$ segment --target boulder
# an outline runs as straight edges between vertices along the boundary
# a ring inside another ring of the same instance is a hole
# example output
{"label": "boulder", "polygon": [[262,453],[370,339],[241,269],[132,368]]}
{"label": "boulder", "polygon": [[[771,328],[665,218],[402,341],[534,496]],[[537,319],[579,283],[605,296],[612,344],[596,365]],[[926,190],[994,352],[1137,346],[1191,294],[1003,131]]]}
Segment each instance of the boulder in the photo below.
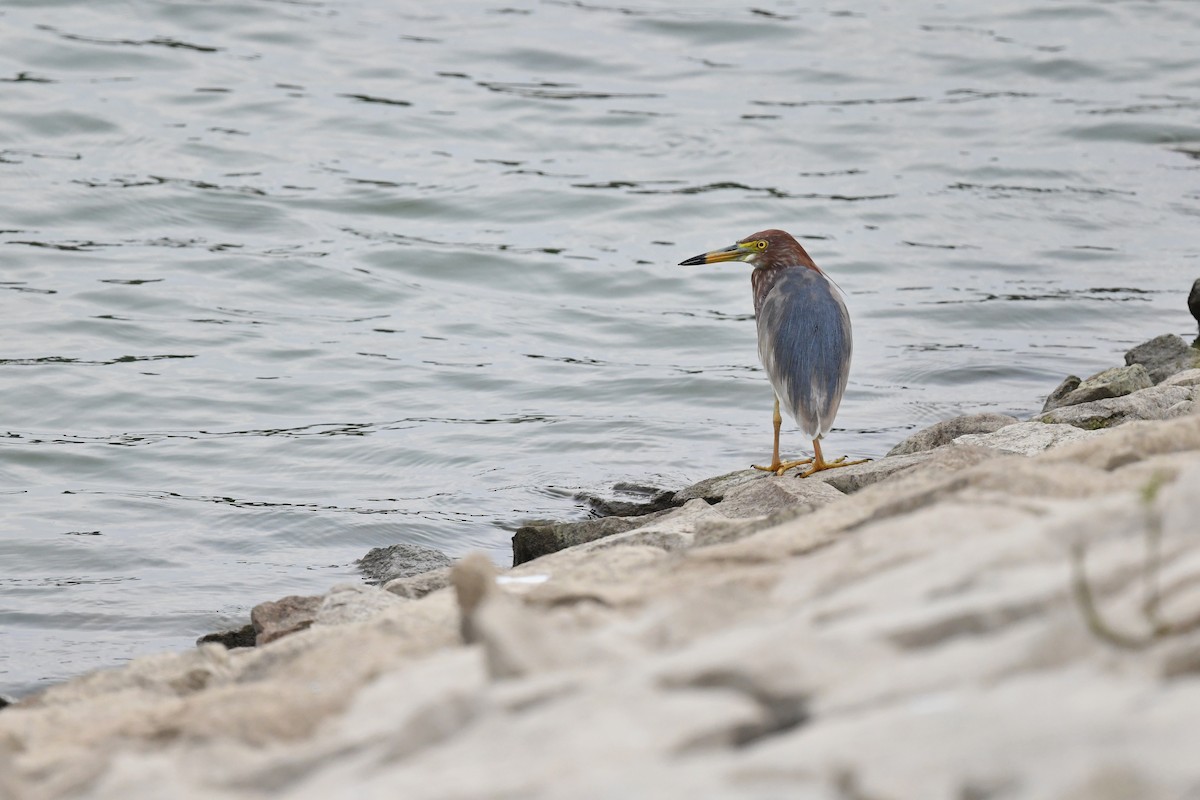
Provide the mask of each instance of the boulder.
{"label": "boulder", "polygon": [[576,500],[587,502],[595,515],[603,517],[618,516],[639,516],[672,508],[682,503],[675,500],[675,492],[645,485],[627,482],[619,482],[612,487],[616,497],[606,497],[588,492],[579,493],[574,496]]}
{"label": "boulder", "polygon": [[751,469],[743,469],[712,478],[708,478],[679,491],[674,495],[678,506],[694,499],[704,499],[712,503],[719,502],[727,494],[738,486],[760,480],[767,479],[768,475],[764,471]]}
{"label": "boulder", "polygon": [[1165,334],[1159,336],[1133,348],[1125,354],[1125,365],[1141,364],[1147,371],[1152,381],[1156,384],[1177,372],[1200,367],[1200,350],[1190,347],[1180,336],[1173,334]]}
{"label": "boulder", "polygon": [[[904,455],[933,449],[948,443],[963,435],[970,434],[989,433],[1018,422],[1017,418],[1007,415],[989,412],[962,416],[941,421],[910,436],[889,451],[886,456]],[[1076,385],[1079,379],[1075,377]]]}
{"label": "boulder", "polygon": [[1181,386],[1155,386],[1121,397],[1104,399],[1056,409],[1036,417],[1035,421],[1046,423],[1063,423],[1090,430],[1114,427],[1134,420],[1161,420],[1178,416],[1186,407],[1180,403],[1191,404],[1194,388]]}
{"label": "boulder", "polygon": [[256,634],[256,643],[259,647],[296,631],[307,629],[314,623],[323,600],[323,596],[298,596],[292,595],[273,601],[268,601],[255,606],[251,612],[251,621]]}
{"label": "boulder", "polygon": [[697,521],[708,519],[726,519],[709,501],[698,498],[689,501],[678,508],[665,512],[650,522],[628,531],[600,539],[585,546],[588,550],[624,545],[643,545],[670,551],[683,550],[692,545]]}
{"label": "boulder", "polygon": [[1062,399],[1068,395],[1078,387],[1082,381],[1078,376],[1073,375],[1069,375],[1047,397],[1042,410],[1044,412],[1062,405]]}
{"label": "boulder", "polygon": [[1047,399],[1043,411],[1107,398],[1124,396],[1143,389],[1149,388],[1155,384],[1142,364],[1136,363],[1128,366],[1109,368],[1082,381],[1073,389],[1059,397],[1058,390]]}
{"label": "boulder", "polygon": [[433,570],[450,566],[453,561],[439,550],[411,543],[399,543],[385,547],[374,548],[356,562],[367,583],[374,585],[380,585],[399,578],[409,577]]}
{"label": "boulder", "polygon": [[512,536],[513,554],[513,567],[549,553],[634,529],[647,524],[668,514],[670,510],[636,516],[595,518],[572,522],[537,521],[521,526]]}
{"label": "boulder", "polygon": [[442,589],[449,585],[450,567],[425,572],[411,577],[395,579],[383,585],[383,589],[396,595],[410,599],[418,599],[432,592]]}
{"label": "boulder", "polygon": [[734,519],[763,517],[785,509],[806,506],[811,509],[843,497],[844,493],[825,482],[799,478],[793,471],[781,477],[763,475],[764,479],[737,485],[712,507],[725,518]]}
{"label": "boulder", "polygon": [[359,584],[344,584],[333,587],[325,594],[317,610],[313,624],[325,626],[339,625],[369,620],[402,604],[404,600],[395,594],[378,588]]}
{"label": "boulder", "polygon": [[1200,385],[1200,369],[1189,369],[1175,374],[1162,381],[1160,385],[1165,386],[1195,386]]}

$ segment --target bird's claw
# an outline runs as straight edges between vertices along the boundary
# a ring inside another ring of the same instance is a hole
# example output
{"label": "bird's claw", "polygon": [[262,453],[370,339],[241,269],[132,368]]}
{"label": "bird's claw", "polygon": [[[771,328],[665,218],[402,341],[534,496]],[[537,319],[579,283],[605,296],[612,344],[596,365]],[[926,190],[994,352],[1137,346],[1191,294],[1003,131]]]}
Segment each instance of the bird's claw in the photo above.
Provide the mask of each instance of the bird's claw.
{"label": "bird's claw", "polygon": [[872,459],[862,459],[847,461],[848,456],[843,456],[831,461],[817,461],[812,457],[791,461],[775,463],[769,466],[751,465],[753,469],[766,472],[771,472],[781,478],[788,470],[808,464],[813,465],[796,477],[801,478],[806,478],[818,472],[836,468],[868,463]]}
{"label": "bird's claw", "polygon": [[813,462],[813,457],[803,459],[784,462],[776,462],[769,466],[752,465],[753,469],[772,473],[781,478],[787,471],[796,467],[811,463]]}

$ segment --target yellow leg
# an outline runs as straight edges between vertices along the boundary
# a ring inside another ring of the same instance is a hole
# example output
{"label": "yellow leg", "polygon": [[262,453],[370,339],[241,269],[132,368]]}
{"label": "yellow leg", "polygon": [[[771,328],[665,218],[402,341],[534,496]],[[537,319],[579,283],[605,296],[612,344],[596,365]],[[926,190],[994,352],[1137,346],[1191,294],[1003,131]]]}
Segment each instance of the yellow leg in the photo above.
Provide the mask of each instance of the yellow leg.
{"label": "yellow leg", "polygon": [[782,421],[778,396],[776,396],[774,405],[773,420],[774,436],[772,461],[770,466],[765,467],[752,464],[753,469],[770,472],[774,472],[778,475],[782,475],[784,471],[800,465],[810,463],[812,458],[789,462],[780,462],[780,455],[779,440]]}

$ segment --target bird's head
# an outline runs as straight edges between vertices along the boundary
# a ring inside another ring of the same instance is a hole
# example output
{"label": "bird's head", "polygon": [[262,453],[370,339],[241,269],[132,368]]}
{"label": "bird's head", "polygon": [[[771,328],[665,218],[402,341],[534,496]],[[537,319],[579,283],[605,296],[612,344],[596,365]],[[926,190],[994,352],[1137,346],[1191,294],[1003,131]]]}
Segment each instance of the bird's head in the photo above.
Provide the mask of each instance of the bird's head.
{"label": "bird's head", "polygon": [[804,266],[816,269],[815,263],[799,243],[789,233],[776,229],[769,229],[752,234],[727,247],[692,257],[683,261],[680,265],[688,266],[733,261],[751,262],[755,267],[788,266]]}

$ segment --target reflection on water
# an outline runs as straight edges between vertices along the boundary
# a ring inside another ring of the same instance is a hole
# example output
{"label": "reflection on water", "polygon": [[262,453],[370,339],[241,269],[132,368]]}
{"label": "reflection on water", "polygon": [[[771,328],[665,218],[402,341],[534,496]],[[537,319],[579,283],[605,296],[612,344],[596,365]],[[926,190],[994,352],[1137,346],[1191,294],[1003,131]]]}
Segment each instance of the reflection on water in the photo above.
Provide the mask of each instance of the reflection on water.
{"label": "reflection on water", "polygon": [[[675,267],[679,259],[771,226],[790,230],[847,292],[856,333],[854,370],[829,446],[852,455],[880,455],[913,429],[967,411],[1033,412],[1065,373],[1086,374],[1116,363],[1126,347],[1167,330],[1192,335],[1183,295],[1197,274],[1200,67],[1187,34],[1200,20],[1191,4],[1057,5],[1007,0],[986,9],[867,1],[833,10],[780,3],[757,8],[543,2],[491,6],[461,1],[399,11],[393,4],[280,3],[243,6],[150,2],[113,6],[64,2],[0,4],[7,37],[0,59],[0,332],[4,421],[0,435],[0,690],[12,693],[147,652],[188,646],[199,633],[239,623],[254,602],[358,579],[351,564],[368,548],[407,540],[457,555],[479,547],[506,562],[509,532],[523,519],[588,514],[575,495],[625,481],[673,487],[762,459],[770,445],[771,392],[758,364],[745,266]],[[806,444],[794,430],[784,440],[790,452]]]}

